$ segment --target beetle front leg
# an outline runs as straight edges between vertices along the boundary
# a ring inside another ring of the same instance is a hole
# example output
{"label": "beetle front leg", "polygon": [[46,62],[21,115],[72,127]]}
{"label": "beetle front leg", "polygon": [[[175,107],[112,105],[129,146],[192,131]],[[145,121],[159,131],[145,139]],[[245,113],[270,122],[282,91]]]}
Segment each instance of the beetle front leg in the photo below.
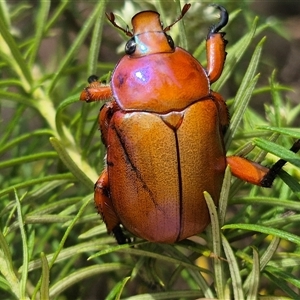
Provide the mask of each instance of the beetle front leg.
{"label": "beetle front leg", "polygon": [[226,55],[225,49],[227,42],[224,38],[225,33],[219,31],[227,24],[228,20],[228,13],[225,8],[219,5],[212,5],[218,8],[221,12],[220,22],[216,25],[212,26],[208,34],[206,42],[207,62],[207,68],[206,66],[208,77],[211,83],[215,82],[221,76],[223,69],[225,61]]}
{"label": "beetle front leg", "polygon": [[[273,182],[280,171],[287,161],[283,159],[278,160],[271,168],[264,167],[257,163],[253,162],[241,157],[235,156],[228,156],[227,159],[227,163],[230,167],[231,171],[234,176],[250,183],[264,187],[271,187]],[[300,140],[297,140],[293,145],[290,150],[296,154],[300,149]]]}
{"label": "beetle front leg", "polygon": [[129,243],[131,240],[124,235],[120,226],[120,220],[116,214],[110,198],[109,186],[108,173],[106,168],[100,176],[95,185],[94,192],[94,199],[96,207],[106,225],[108,233],[113,233],[118,243],[118,244],[122,244]]}
{"label": "beetle front leg", "polygon": [[110,87],[111,86],[101,84],[98,80],[98,77],[95,75],[91,75],[88,79],[88,81],[89,85],[83,90],[80,96],[80,100],[83,101],[90,102],[99,101],[103,101],[112,99],[112,91]]}

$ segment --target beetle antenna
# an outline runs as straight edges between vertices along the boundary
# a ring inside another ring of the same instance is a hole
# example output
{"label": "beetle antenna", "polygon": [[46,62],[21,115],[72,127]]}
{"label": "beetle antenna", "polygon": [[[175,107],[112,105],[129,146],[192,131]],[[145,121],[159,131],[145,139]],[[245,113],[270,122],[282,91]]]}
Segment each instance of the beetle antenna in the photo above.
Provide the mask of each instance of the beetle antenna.
{"label": "beetle antenna", "polygon": [[228,22],[228,18],[229,19],[227,10],[222,6],[217,4],[211,4],[210,6],[216,7],[216,8],[220,10],[221,14],[220,15],[220,22],[216,24],[211,26],[209,33],[209,35],[212,34],[219,32]]}
{"label": "beetle antenna", "polygon": [[164,32],[169,31],[172,26],[182,19],[191,6],[191,4],[185,4],[182,9],[180,16],[171,24],[163,29]]}
{"label": "beetle antenna", "polygon": [[110,14],[106,13],[107,18],[113,26],[114,26],[125,33],[127,36],[132,37],[133,35],[130,31],[128,26],[125,28],[127,29],[125,29],[118,25],[115,21],[115,15],[111,12]]}

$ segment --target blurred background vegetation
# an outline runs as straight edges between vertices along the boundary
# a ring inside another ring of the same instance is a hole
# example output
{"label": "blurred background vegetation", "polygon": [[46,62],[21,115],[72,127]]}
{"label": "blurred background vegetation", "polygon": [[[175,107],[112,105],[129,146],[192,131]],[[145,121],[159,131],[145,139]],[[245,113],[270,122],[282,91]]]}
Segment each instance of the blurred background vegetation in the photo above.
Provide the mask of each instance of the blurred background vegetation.
{"label": "blurred background vegetation", "polygon": [[[89,75],[96,74],[105,81],[117,62],[122,56],[126,37],[106,21],[105,12],[114,12],[122,26],[126,27],[133,15],[141,10],[152,9],[159,11],[165,25],[172,23],[180,13],[180,1],[25,1],[2,1],[0,4],[0,107],[1,111],[0,140],[0,273],[0,299],[116,299],[130,297],[134,299],[194,299],[202,297],[224,299],[254,299],[265,296],[295,299],[300,296],[300,239],[299,190],[300,168],[299,156],[284,169],[291,175],[283,172],[271,190],[257,188],[232,178],[232,185],[224,185],[219,222],[213,219],[213,226],[198,237],[173,245],[150,244],[137,239],[135,247],[117,246],[113,237],[107,235],[105,227],[93,206],[93,185],[102,169],[105,151],[100,139],[96,117],[102,104],[79,103],[78,99]],[[224,30],[228,41],[226,66],[222,78],[212,87],[226,98],[232,117],[232,123],[226,139],[229,153],[238,153],[269,165],[283,153],[276,143],[288,148],[296,138],[300,138],[299,124],[300,68],[300,2],[290,1],[219,1],[230,13],[230,22]],[[189,1],[193,4],[183,21],[185,26],[175,25],[170,32],[176,44],[183,45],[205,65],[204,41],[210,25],[217,22],[218,13],[208,6],[211,1]],[[227,225],[220,233],[219,226]]]}

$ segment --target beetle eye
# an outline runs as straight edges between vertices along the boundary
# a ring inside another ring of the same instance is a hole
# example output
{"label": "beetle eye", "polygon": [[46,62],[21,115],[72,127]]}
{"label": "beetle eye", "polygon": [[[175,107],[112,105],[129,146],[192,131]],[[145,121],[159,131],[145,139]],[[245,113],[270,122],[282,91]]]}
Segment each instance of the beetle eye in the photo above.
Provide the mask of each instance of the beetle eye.
{"label": "beetle eye", "polygon": [[172,37],[166,34],[165,33],[168,43],[173,50],[175,47],[174,41],[173,41]]}
{"label": "beetle eye", "polygon": [[134,53],[136,49],[136,45],[135,38],[133,37],[129,40],[128,41],[125,46],[125,53],[129,55],[130,55]]}

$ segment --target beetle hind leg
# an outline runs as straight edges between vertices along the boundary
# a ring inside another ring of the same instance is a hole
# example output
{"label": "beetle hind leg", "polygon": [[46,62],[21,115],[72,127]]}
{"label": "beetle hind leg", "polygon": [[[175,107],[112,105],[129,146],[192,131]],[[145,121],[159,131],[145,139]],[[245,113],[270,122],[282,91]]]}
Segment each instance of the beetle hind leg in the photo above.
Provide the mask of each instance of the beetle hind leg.
{"label": "beetle hind leg", "polygon": [[[244,181],[257,185],[264,187],[271,187],[273,182],[280,171],[287,161],[283,159],[278,160],[271,168],[264,167],[257,163],[253,162],[241,157],[235,156],[228,156],[227,159],[227,164],[230,166],[232,174],[237,177]],[[293,145],[290,150],[296,154],[300,149],[300,140],[297,140]]]}
{"label": "beetle hind leg", "polygon": [[[283,159],[280,159],[270,168],[267,174],[263,177],[261,181],[261,185],[264,187],[271,187],[272,184],[279,172],[285,164],[287,161]],[[300,139],[296,141],[290,149],[291,152],[297,153],[300,149]]]}
{"label": "beetle hind leg", "polygon": [[115,226],[112,230],[112,232],[119,245],[131,243],[131,239],[124,234],[122,228],[121,229],[120,225]]}
{"label": "beetle hind leg", "polygon": [[108,233],[113,233],[118,243],[118,244],[122,244],[129,243],[130,239],[125,236],[120,226],[120,220],[115,211],[111,201],[109,190],[109,186],[108,173],[106,168],[100,176],[95,185],[94,192],[94,199],[97,211],[101,214],[103,220],[106,225]]}

